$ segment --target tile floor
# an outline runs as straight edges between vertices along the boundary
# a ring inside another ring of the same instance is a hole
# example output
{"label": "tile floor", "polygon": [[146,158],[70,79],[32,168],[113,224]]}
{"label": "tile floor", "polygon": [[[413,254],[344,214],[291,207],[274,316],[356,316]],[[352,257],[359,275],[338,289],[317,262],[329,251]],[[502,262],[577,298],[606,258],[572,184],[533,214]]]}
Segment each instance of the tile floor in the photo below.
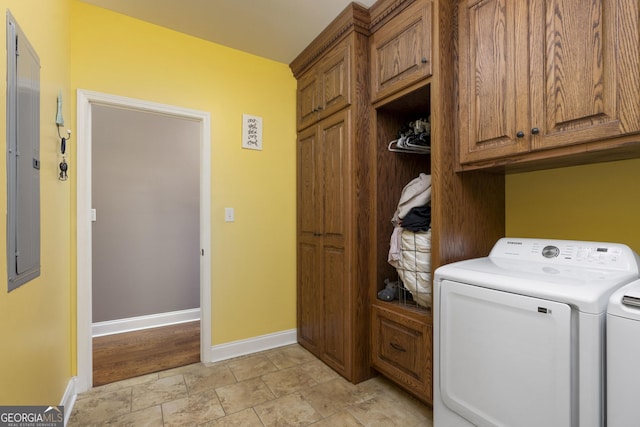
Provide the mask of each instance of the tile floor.
{"label": "tile floor", "polygon": [[332,427],[373,426],[432,427],[432,412],[430,407],[419,402],[382,377],[376,377],[356,385],[352,385],[297,344],[212,364],[194,364],[97,387],[78,396],[67,426],[205,426],[210,427],[233,426],[243,427],[298,426]]}

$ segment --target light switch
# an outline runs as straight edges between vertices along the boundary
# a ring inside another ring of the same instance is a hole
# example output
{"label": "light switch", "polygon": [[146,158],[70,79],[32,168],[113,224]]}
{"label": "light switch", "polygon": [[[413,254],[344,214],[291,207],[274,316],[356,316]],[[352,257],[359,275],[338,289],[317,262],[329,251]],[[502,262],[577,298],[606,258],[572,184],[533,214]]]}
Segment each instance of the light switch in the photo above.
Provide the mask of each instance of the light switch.
{"label": "light switch", "polygon": [[97,218],[96,209],[93,209],[92,207],[91,212],[91,221],[94,222],[98,219]]}
{"label": "light switch", "polygon": [[234,222],[235,218],[234,208],[225,208],[225,222]]}

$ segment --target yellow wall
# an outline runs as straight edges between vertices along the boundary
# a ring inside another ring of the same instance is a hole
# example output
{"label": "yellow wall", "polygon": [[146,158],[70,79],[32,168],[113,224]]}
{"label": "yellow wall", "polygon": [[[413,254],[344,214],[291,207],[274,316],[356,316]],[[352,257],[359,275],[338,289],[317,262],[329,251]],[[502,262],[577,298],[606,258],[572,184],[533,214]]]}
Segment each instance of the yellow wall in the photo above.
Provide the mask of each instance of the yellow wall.
{"label": "yellow wall", "polygon": [[[72,373],[72,298],[70,272],[70,190],[72,183],[57,180],[58,150],[60,145],[55,127],[56,99],[59,91],[63,92],[65,125],[72,127],[75,114],[71,113],[69,74],[69,22],[70,0],[0,0],[1,10],[9,9],[40,58],[41,109],[40,140],[41,171],[41,276],[7,294],[6,229],[4,218],[0,223],[0,275],[3,279],[0,291],[0,405],[38,405],[59,404]],[[0,80],[0,135],[6,135],[6,49],[2,48],[0,67],[3,76]],[[0,162],[0,203],[6,207],[6,160],[4,154]],[[2,25],[0,44],[6,47],[6,28]]]}
{"label": "yellow wall", "polygon": [[[212,341],[215,345],[295,328],[295,81],[287,65],[244,53],[105,10],[76,0],[72,0],[71,41],[72,87],[205,111],[211,113],[212,139]],[[263,151],[241,150],[241,120],[244,113],[263,117]],[[235,223],[224,223],[224,207],[235,207]]]}
{"label": "yellow wall", "polygon": [[506,235],[516,237],[540,237],[625,243],[640,254],[640,190],[638,186],[640,182],[640,159],[629,160],[509,175],[506,180]]}

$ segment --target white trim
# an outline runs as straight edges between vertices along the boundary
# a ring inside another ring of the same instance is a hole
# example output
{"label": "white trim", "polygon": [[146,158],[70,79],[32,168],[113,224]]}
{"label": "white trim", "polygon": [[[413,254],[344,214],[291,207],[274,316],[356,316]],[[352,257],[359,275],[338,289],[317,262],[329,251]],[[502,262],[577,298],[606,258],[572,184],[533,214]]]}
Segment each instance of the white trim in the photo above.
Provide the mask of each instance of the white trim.
{"label": "white trim", "polygon": [[92,323],[92,337],[96,337],[108,335],[141,330],[178,324],[200,320],[200,308],[154,314],[114,320]]}
{"label": "white trim", "polygon": [[77,89],[77,160],[76,164],[77,206],[76,218],[77,222],[76,250],[77,256],[77,382],[76,387],[78,394],[92,388],[92,251],[91,226],[91,105],[94,104],[128,108],[195,120],[201,123],[200,148],[200,242],[203,253],[200,264],[201,348],[201,361],[211,360],[211,175],[211,132],[210,113],[113,95]]}
{"label": "white trim", "polygon": [[77,397],[76,388],[77,377],[72,377],[69,382],[67,386],[64,394],[59,405],[64,406],[64,425],[66,426],[70,417],[74,405]]}
{"label": "white trim", "polygon": [[216,362],[271,349],[274,348],[297,343],[297,329],[283,331],[256,337],[213,346],[211,349],[211,354],[212,358],[209,362]]}

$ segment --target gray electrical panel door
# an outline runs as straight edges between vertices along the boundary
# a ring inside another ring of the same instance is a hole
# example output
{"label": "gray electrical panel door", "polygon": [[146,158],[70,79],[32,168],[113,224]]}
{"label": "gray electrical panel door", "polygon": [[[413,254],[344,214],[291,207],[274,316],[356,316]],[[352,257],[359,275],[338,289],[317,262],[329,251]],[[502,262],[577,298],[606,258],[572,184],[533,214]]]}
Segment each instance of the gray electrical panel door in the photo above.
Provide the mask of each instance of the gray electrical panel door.
{"label": "gray electrical panel door", "polygon": [[38,55],[30,44],[9,12],[7,12],[7,190],[8,194],[7,223],[8,291],[10,291],[40,275],[40,158],[39,151],[40,129],[40,67]]}

